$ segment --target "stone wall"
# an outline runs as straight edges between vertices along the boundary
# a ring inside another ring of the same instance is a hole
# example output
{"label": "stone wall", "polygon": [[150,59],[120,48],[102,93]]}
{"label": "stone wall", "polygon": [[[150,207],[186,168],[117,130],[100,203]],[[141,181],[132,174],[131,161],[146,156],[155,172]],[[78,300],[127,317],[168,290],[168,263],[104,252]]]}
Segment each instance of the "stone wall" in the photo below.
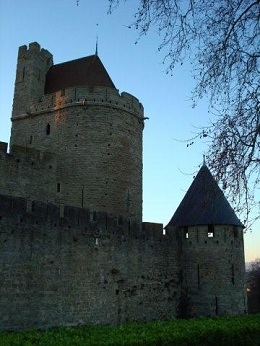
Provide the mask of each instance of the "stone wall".
{"label": "stone wall", "polygon": [[178,279],[175,265],[176,261],[175,241],[162,233],[162,225],[148,224],[142,229],[137,225],[122,219],[119,226],[117,217],[103,213],[92,214],[89,210],[66,206],[63,210],[54,205],[35,201],[28,207],[25,199],[5,196],[0,196],[0,228],[1,278],[0,293],[1,297],[0,308],[0,330],[14,330],[36,328],[44,328],[63,325],[96,324],[106,324],[115,325],[130,321],[146,321],[156,319],[166,319],[175,316],[177,300],[179,292]]}
{"label": "stone wall", "polygon": [[55,155],[47,151],[41,152],[32,148],[13,145],[11,153],[7,153],[7,143],[0,142],[0,194],[3,194],[27,198],[27,200],[40,199],[44,198],[45,201],[49,201],[58,202],[56,189],[57,181],[57,161]]}
{"label": "stone wall", "polygon": [[246,312],[245,271],[243,234],[243,228],[241,227],[222,225],[206,225],[195,227],[185,227],[174,231],[178,233],[179,245],[180,270],[182,278],[181,287],[184,301],[187,295],[186,305],[186,314],[203,316],[226,315],[242,314]]}

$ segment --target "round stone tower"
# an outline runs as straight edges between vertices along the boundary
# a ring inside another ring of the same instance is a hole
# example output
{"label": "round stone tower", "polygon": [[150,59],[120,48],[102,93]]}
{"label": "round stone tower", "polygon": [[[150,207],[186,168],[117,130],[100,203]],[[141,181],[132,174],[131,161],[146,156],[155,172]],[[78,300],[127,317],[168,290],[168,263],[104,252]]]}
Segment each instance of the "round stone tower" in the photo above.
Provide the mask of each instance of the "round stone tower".
{"label": "round stone tower", "polygon": [[[36,47],[34,42],[26,51],[24,47],[20,47],[17,68],[17,75],[24,71],[23,79],[17,77],[14,99],[14,106],[12,119],[11,148],[15,145],[36,149],[41,152],[48,151],[57,154],[57,172],[50,167],[50,174],[56,174],[56,185],[47,188],[55,191],[56,196],[54,202],[66,205],[89,208],[93,211],[105,211],[138,222],[142,221],[142,133],[144,124],[143,107],[135,97],[125,92],[119,94],[98,56],[94,55],[60,64],[49,66],[51,54]],[[38,79],[34,76],[37,69],[46,72]],[[50,200],[51,193],[47,193],[42,200]],[[24,57],[21,63],[20,54]]]}
{"label": "round stone tower", "polygon": [[181,317],[196,316],[236,315],[245,313],[247,308],[245,286],[245,268],[243,234],[243,226],[237,217],[205,164],[201,168],[169,223],[166,227],[167,232],[176,238],[179,266],[179,276],[181,289],[178,313]]}

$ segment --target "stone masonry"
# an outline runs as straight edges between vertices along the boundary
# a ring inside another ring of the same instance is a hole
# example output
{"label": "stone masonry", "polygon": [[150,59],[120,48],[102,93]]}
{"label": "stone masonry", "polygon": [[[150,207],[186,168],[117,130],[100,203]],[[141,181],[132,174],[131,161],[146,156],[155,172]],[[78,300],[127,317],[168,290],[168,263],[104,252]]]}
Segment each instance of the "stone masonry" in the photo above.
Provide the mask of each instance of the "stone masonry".
{"label": "stone masonry", "polygon": [[40,47],[38,43],[31,43],[29,47],[23,46],[19,48],[12,118],[12,128],[9,153],[6,143],[0,142],[0,330],[20,330],[77,325],[117,325],[132,321],[145,321],[179,317],[231,315],[242,314],[246,311],[244,280],[244,268],[243,226],[237,218],[205,165],[201,169],[173,217],[164,230],[162,224],[142,222],[142,133],[144,126],[143,107],[135,97],[125,92],[119,93],[97,55],[91,56],[62,64],[54,65],[51,53]]}

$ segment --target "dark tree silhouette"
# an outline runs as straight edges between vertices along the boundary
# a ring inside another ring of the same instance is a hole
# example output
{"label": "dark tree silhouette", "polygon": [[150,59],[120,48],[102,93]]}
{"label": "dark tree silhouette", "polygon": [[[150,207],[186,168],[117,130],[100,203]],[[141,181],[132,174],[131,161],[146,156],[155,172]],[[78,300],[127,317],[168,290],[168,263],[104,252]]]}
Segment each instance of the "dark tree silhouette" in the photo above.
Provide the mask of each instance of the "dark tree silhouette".
{"label": "dark tree silhouette", "polygon": [[[191,69],[197,84],[192,93],[193,106],[206,94],[209,98],[209,112],[214,114],[212,123],[198,131],[197,135],[189,141],[188,145],[201,137],[209,141],[209,149],[207,155],[207,163],[218,181],[226,191],[227,196],[230,200],[239,214],[244,216],[244,223],[248,225],[251,218],[250,212],[255,215],[260,215],[260,199],[256,192],[260,182],[260,32],[260,0],[155,0],[139,0],[139,5],[130,28],[136,28],[139,32],[139,38],[147,33],[151,27],[156,27],[162,39],[158,49],[164,51],[167,72],[171,72],[176,64],[189,60],[192,65]],[[110,13],[121,3],[128,0],[108,0]]]}
{"label": "dark tree silhouette", "polygon": [[248,306],[248,312],[251,313],[259,313],[260,311],[260,260],[259,258],[254,261],[250,263],[250,265],[249,269],[247,273],[247,286]]}

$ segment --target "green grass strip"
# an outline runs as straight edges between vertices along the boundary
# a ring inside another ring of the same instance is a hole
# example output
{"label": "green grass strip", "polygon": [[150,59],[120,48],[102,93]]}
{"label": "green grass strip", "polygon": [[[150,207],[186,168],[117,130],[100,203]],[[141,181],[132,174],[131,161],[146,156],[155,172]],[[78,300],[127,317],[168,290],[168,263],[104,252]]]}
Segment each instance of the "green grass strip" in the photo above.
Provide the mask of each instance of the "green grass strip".
{"label": "green grass strip", "polygon": [[175,346],[194,345],[207,346],[211,345],[222,346],[243,346],[247,345],[249,346],[260,345],[260,314],[235,317],[217,318],[201,318],[190,320],[180,320],[176,319],[168,321],[158,321],[147,323],[133,323],[124,325],[117,327],[67,327],[50,329],[45,331],[36,330],[24,332],[0,332],[0,346],[79,346],[96,345],[100,346],[105,345],[117,346],[128,345],[168,345]]}

